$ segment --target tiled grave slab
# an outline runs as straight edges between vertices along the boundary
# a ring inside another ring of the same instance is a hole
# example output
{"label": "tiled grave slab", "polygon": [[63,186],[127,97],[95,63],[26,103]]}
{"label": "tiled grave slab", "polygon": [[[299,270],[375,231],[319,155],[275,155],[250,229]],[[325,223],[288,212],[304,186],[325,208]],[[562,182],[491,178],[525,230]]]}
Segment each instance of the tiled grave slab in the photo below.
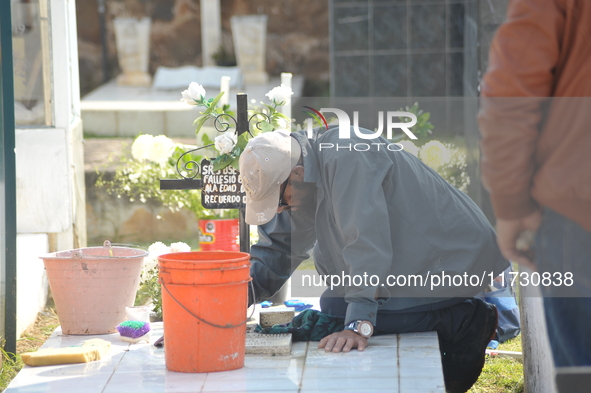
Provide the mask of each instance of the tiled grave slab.
{"label": "tiled grave slab", "polygon": [[[93,336],[63,336],[59,327],[43,347],[60,347],[78,345],[85,340],[96,337],[111,341],[111,356],[100,361],[86,364],[63,365],[40,367],[24,367],[7,389],[7,393],[59,392],[78,393],[132,393],[241,392],[292,392],[297,393],[320,392],[358,393],[385,392],[403,393],[444,392],[441,365],[436,333],[417,333],[374,337],[370,339],[368,348],[361,352],[354,350],[349,353],[331,353],[318,348],[318,342],[293,342],[290,355],[246,355],[244,368],[236,370],[213,373],[179,373],[166,370],[164,350],[145,343],[129,344],[120,340],[118,334]],[[152,343],[164,334],[162,323],[154,323],[153,327]]]}

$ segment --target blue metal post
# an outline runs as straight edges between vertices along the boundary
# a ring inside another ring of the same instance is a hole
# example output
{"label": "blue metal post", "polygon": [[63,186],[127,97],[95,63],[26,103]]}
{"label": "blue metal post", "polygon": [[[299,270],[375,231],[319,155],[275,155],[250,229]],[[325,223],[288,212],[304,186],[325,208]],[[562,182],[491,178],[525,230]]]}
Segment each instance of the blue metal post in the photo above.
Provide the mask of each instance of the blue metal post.
{"label": "blue metal post", "polygon": [[16,354],[16,236],[16,182],[15,159],[15,129],[14,106],[13,68],[12,51],[11,1],[0,1],[0,155],[0,240],[1,250],[0,261],[5,281],[6,293],[0,294],[4,299],[4,326],[5,350],[10,353]]}

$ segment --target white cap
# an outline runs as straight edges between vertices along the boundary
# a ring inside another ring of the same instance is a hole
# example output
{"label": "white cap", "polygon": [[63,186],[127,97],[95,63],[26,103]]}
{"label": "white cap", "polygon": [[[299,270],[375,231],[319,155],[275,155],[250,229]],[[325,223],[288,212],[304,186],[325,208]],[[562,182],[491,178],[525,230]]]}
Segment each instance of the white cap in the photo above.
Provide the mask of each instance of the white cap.
{"label": "white cap", "polygon": [[261,225],[271,220],[276,214],[279,202],[280,186],[287,179],[299,160],[301,149],[297,141],[290,136],[290,132],[284,129],[264,133],[250,140],[241,155],[239,161],[241,181],[246,191],[246,211],[245,220],[248,225]]}

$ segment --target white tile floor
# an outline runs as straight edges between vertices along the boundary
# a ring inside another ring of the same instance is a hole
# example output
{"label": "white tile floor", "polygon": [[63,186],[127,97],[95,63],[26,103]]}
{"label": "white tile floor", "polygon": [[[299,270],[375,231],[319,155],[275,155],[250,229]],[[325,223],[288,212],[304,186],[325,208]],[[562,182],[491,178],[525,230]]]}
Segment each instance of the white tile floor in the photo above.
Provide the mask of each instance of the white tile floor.
{"label": "white tile floor", "polygon": [[[266,357],[259,355],[246,355],[244,369],[215,373],[189,374],[166,371],[164,350],[145,343],[129,344],[120,340],[118,334],[94,336],[65,336],[59,327],[42,347],[63,347],[79,345],[85,340],[96,337],[112,341],[111,354],[108,358],[93,363],[36,367],[25,366],[9,386],[5,393],[27,393],[40,392],[79,393],[224,392],[337,392],[341,393],[398,392],[403,393],[444,392],[444,386],[436,333],[431,332],[372,337],[366,351],[335,354],[317,348],[317,343],[298,342],[293,345],[291,356]],[[153,328],[152,342],[162,335],[163,329],[162,323],[154,323]]]}

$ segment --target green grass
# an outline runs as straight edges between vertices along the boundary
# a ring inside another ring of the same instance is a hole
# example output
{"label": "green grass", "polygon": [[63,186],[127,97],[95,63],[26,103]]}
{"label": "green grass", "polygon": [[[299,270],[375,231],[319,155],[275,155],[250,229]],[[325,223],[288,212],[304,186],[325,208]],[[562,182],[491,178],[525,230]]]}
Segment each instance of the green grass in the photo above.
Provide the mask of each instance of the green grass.
{"label": "green grass", "polygon": [[22,368],[24,365],[19,355],[17,355],[15,359],[9,354],[4,351],[4,349],[0,348],[0,352],[2,359],[2,363],[0,373],[0,392],[3,392],[12,380]]}
{"label": "green grass", "polygon": [[[484,368],[477,382],[469,391],[469,393],[524,393],[523,365],[521,361],[512,358],[496,356],[498,357],[487,356]],[[521,336],[517,337],[499,345],[498,350],[507,351],[522,352]]]}
{"label": "green grass", "polygon": [[304,261],[298,266],[297,270],[316,270],[315,267],[313,259],[312,260],[311,258]]}

